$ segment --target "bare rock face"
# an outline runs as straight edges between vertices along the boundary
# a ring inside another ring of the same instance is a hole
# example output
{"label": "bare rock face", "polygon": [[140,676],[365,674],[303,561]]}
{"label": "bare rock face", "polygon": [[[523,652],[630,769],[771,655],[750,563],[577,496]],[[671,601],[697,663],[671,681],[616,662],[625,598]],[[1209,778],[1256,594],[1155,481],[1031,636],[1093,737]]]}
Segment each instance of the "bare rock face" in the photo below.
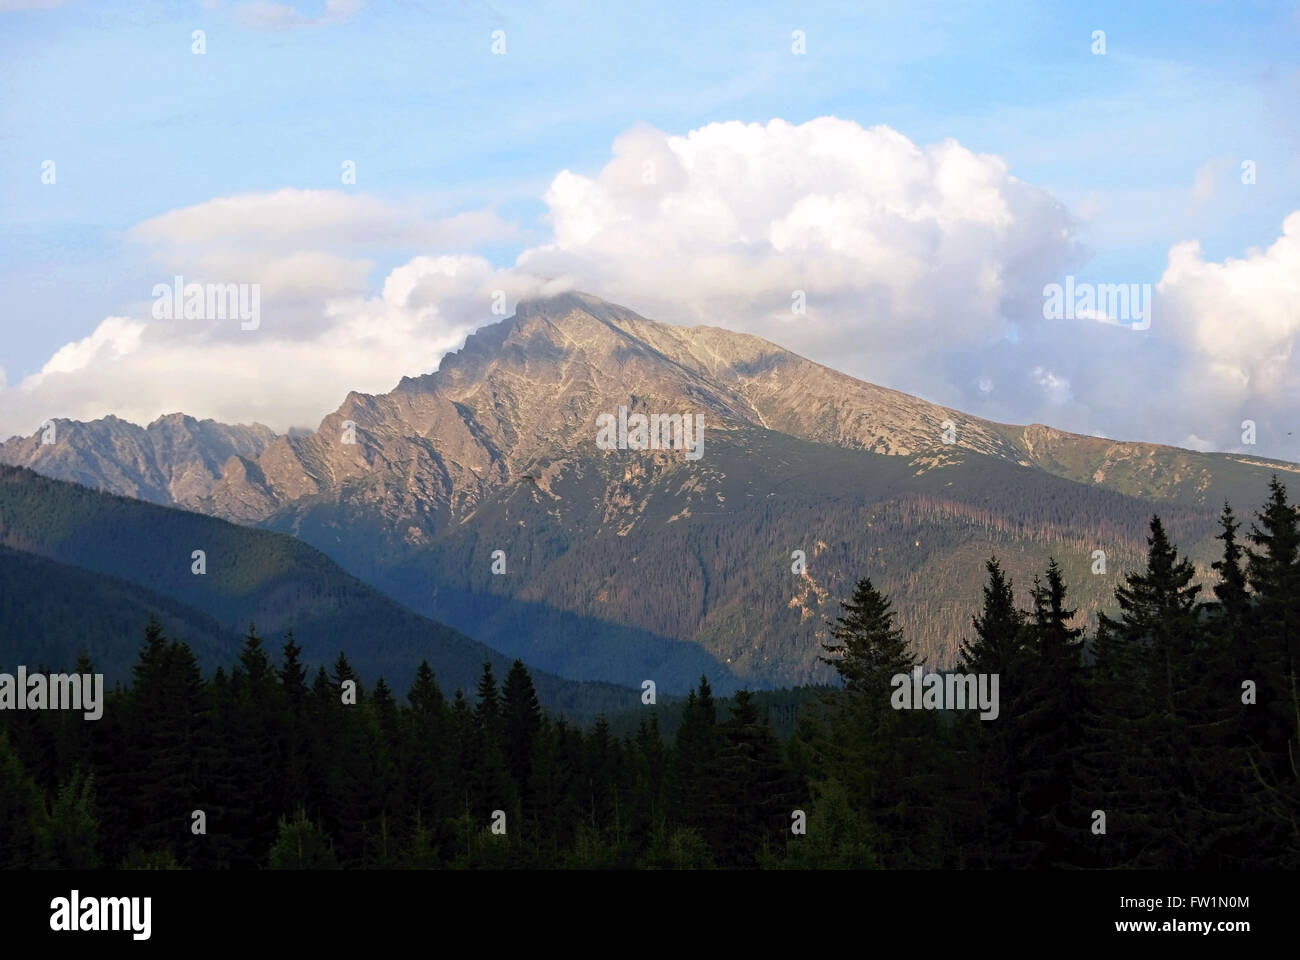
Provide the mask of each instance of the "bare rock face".
{"label": "bare rock face", "polygon": [[124,495],[163,504],[193,505],[221,478],[225,465],[232,457],[257,458],[275,438],[274,432],[261,424],[229,426],[210,420],[199,421],[179,413],[163,416],[145,428],[111,416],[88,423],[60,419],[52,421],[53,431],[42,430],[30,437],[14,437],[0,445],[0,462],[28,467],[49,476]]}
{"label": "bare rock face", "polygon": [[[1247,512],[1274,472],[1300,470],[1296,465],[1069,434],[1044,425],[1001,425],[848,377],[756,337],[712,327],[664,325],[589,295],[573,293],[520,304],[514,317],[475,332],[432,373],[405,378],[387,395],[352,393],[313,430],[277,435],[262,425],[230,426],[173,414],[142,428],[110,416],[91,423],[57,421],[52,444],[41,433],[0,444],[0,461],[96,488],[293,534],[412,609],[467,632],[490,647],[571,679],[601,679],[636,689],[647,676],[680,693],[706,673],[718,689],[827,681],[819,633],[864,571],[896,601],[900,626],[925,661],[946,664],[969,629],[989,554],[1001,556],[1018,584],[1027,585],[1053,555],[1070,565],[1075,601],[1087,617],[1109,601],[1114,581],[1089,570],[1095,550],[1103,549],[1116,576],[1142,559],[1153,500],[1203,571],[1214,557],[1215,517],[1225,499]],[[607,450],[597,446],[598,417],[631,413],[701,416],[704,428],[704,457],[690,462],[683,450]],[[491,556],[508,558],[509,576],[494,575]],[[806,553],[807,570],[791,570],[797,551]]]}
{"label": "bare rock face", "polygon": [[446,356],[437,372],[405,378],[385,396],[353,393],[310,434],[278,436],[262,425],[230,426],[173,413],[143,428],[111,416],[90,423],[56,420],[56,443],[43,445],[41,433],[0,443],[0,461],[123,495],[195,509],[239,522],[258,523],[306,504],[348,503],[378,519],[409,542],[424,539],[443,524],[464,518],[495,492],[554,462],[595,456],[596,417],[624,406],[633,413],[702,413],[708,432],[756,426],[820,444],[916,459],[919,471],[942,467],[961,451],[973,451],[1075,480],[1154,498],[1181,497],[1208,489],[1215,457],[1155,445],[1077,436],[1040,425],[1021,427],[997,424],[838,373],[755,336],[704,326],[688,328],[659,323],[587,294],[568,293],[520,304],[514,317],[472,333],[461,350]]}

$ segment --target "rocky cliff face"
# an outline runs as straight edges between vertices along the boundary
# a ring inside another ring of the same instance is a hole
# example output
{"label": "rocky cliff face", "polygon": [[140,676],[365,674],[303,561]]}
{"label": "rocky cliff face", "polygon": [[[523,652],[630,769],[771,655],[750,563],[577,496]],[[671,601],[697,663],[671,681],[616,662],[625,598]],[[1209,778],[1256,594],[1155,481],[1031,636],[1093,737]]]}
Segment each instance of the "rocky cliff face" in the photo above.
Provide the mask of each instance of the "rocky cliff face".
{"label": "rocky cliff face", "polygon": [[[945,663],[969,630],[990,553],[997,553],[1022,590],[1052,555],[1062,559],[1085,617],[1110,600],[1116,580],[1143,557],[1147,521],[1154,509],[1204,571],[1214,556],[1214,518],[1226,498],[1244,515],[1263,495],[1270,473],[1296,472],[1297,465],[1068,434],[1045,426],[1001,425],[845,376],[756,337],[715,328],[666,326],[590,296],[573,293],[520,305],[514,317],[476,332],[433,373],[406,378],[384,396],[353,393],[311,433],[277,436],[262,426],[228,426],[172,414],[142,428],[111,417],[85,424],[58,421],[56,443],[17,437],[0,446],[0,460],[81,484],[294,534],[419,612],[463,630],[492,647],[569,678],[606,680],[638,688],[647,677],[681,691],[706,671],[719,688],[827,680],[818,658],[825,622],[864,573],[893,596],[904,631],[930,662]],[[607,450],[597,446],[599,416],[634,413],[702,415],[705,453],[696,461],[680,450]],[[1108,574],[1094,575],[1091,556],[1099,548],[1108,554]],[[807,570],[791,572],[794,550],[806,553]],[[505,558],[505,573],[492,570],[496,551]]]}
{"label": "rocky cliff face", "polygon": [[434,373],[405,379],[390,393],[378,397],[354,393],[309,436],[277,436],[263,425],[229,426],[172,413],[143,428],[111,416],[91,423],[56,421],[58,443],[43,446],[40,434],[0,443],[0,461],[140,499],[188,507],[240,522],[261,522],[287,505],[304,498],[358,498],[393,520],[463,516],[490,490],[524,476],[535,460],[594,451],[597,416],[626,405],[631,412],[702,413],[709,431],[751,424],[821,443],[896,455],[942,450],[945,423],[951,423],[955,446],[1023,463],[1031,452],[993,424],[837,373],[759,338],[710,327],[681,328],[644,319],[629,310],[579,293],[521,304],[514,318],[478,331]]}
{"label": "rocky cliff face", "polygon": [[231,460],[258,458],[276,438],[275,432],[262,425],[224,425],[211,420],[200,421],[180,413],[163,416],[145,428],[110,416],[88,423],[54,419],[52,435],[47,428],[29,437],[13,437],[0,446],[0,461],[12,465],[27,466],[45,475],[132,497],[164,504],[194,504],[223,477]]}

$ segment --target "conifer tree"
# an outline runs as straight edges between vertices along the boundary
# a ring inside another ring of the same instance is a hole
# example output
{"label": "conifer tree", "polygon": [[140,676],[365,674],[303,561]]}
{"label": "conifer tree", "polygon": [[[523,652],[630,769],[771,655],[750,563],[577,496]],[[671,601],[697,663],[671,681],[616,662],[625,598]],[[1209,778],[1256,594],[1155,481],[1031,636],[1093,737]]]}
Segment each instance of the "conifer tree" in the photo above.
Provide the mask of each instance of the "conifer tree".
{"label": "conifer tree", "polygon": [[[372,806],[386,814],[390,820],[394,818],[398,809],[398,752],[400,737],[399,726],[400,722],[399,711],[390,687],[381,675],[377,680],[370,702],[370,707],[374,715],[374,723],[370,731],[372,746],[370,753],[372,764],[370,791],[373,798]],[[395,821],[392,825],[400,828],[401,824]]]}
{"label": "conifer tree", "polygon": [[621,829],[618,784],[621,759],[618,741],[611,736],[607,719],[603,714],[598,716],[586,744],[584,770],[585,783],[586,821],[596,832],[592,836],[600,836],[602,831],[608,830],[615,834]]}
{"label": "conifer tree", "polygon": [[247,826],[236,849],[235,866],[250,867],[261,864],[259,855],[269,849],[276,835],[278,817],[285,805],[285,773],[281,749],[287,740],[279,682],[254,625],[250,623],[239,656],[239,665],[231,673],[232,702],[227,720],[227,732],[231,739],[233,776],[240,800],[247,812]]}
{"label": "conifer tree", "polygon": [[909,676],[918,661],[894,623],[890,601],[865,577],[857,582],[852,599],[841,602],[845,613],[831,625],[832,642],[822,646],[832,656],[821,658],[835,668],[845,685],[831,722],[829,761],[831,778],[844,786],[848,801],[871,825],[870,830],[881,839],[881,862],[888,867],[920,867],[933,865],[936,848],[938,794],[934,788],[935,746],[938,736],[937,718],[932,711],[894,709],[891,702],[892,680],[897,675]]}
{"label": "conifer tree", "polygon": [[364,692],[362,683],[348,661],[344,653],[341,651],[331,671],[330,680],[336,693],[336,697],[341,695],[343,683],[347,681],[353,681],[356,686],[356,703],[360,704],[364,698]]}
{"label": "conifer tree", "polygon": [[972,618],[976,639],[963,641],[959,655],[959,671],[967,673],[1000,674],[1000,692],[1005,696],[1012,677],[1024,668],[1026,651],[1024,630],[1025,616],[1015,605],[1011,581],[1005,575],[998,560],[994,556],[985,563],[990,578],[983,589],[983,605],[980,613]]}
{"label": "conifer tree", "polygon": [[268,856],[270,869],[278,870],[309,870],[337,869],[338,865],[332,844],[323,830],[306,817],[305,811],[299,809],[292,820],[282,816],[278,820],[278,837]]}
{"label": "conifer tree", "polygon": [[300,715],[308,690],[306,682],[307,671],[301,661],[302,648],[296,644],[292,628],[287,634],[282,650],[282,663],[279,673],[279,679],[292,715]]}
{"label": "conifer tree", "polygon": [[501,809],[510,814],[515,812],[517,797],[514,785],[507,770],[503,745],[503,724],[501,699],[490,662],[485,662],[478,686],[478,702],[473,711],[474,727],[471,779],[472,812],[479,823],[486,823],[491,811]]}
{"label": "conifer tree", "polygon": [[[1246,569],[1253,602],[1248,622],[1252,643],[1248,658],[1257,676],[1245,678],[1255,683],[1256,703],[1248,706],[1245,724],[1249,758],[1254,776],[1252,785],[1266,784],[1267,791],[1254,790],[1249,799],[1257,806],[1255,821],[1260,831],[1270,831],[1257,842],[1268,849],[1283,850],[1287,834],[1276,831],[1285,826],[1270,815],[1269,796],[1286,795],[1297,777],[1294,752],[1295,720],[1293,693],[1300,663],[1300,518],[1296,507],[1289,503],[1286,487],[1274,476],[1269,483],[1269,496],[1251,527]],[[1275,857],[1269,865],[1278,865]]]}
{"label": "conifer tree", "polygon": [[1247,549],[1247,574],[1255,602],[1251,622],[1257,646],[1256,662],[1261,674],[1258,684],[1262,728],[1257,733],[1268,761],[1279,774],[1286,768],[1284,745],[1290,733],[1290,677],[1296,673],[1300,654],[1300,526],[1296,508],[1289,503],[1286,489],[1274,475],[1270,482],[1268,500],[1260,511],[1249,538],[1253,546]]}
{"label": "conifer tree", "polygon": [[1060,865],[1070,854],[1070,846],[1081,841],[1088,822],[1079,819],[1073,793],[1080,777],[1076,766],[1083,743],[1083,715],[1086,704],[1083,683],[1082,643],[1083,629],[1069,626],[1078,612],[1065,606],[1067,589],[1058,562],[1050,558],[1045,580],[1035,577],[1031,594],[1033,606],[1026,623],[1033,672],[1024,692],[1024,710],[1020,720],[1023,732],[1018,739],[1024,766],[1020,805],[1025,819],[1017,825],[1017,852],[1025,866],[1041,868]]}
{"label": "conifer tree", "polygon": [[306,683],[307,671],[301,660],[301,648],[296,643],[291,629],[282,648],[282,663],[278,673],[286,715],[282,727],[283,742],[278,746],[283,765],[283,800],[295,808],[305,808],[313,796],[312,754],[310,743],[309,690]]}
{"label": "conifer tree", "polygon": [[455,812],[447,785],[453,773],[449,765],[447,707],[432,670],[426,661],[422,661],[407,697],[411,708],[405,712],[403,742],[400,761],[406,816],[413,816],[427,836],[420,842],[427,842],[430,851],[437,847],[437,825]]}
{"label": "conifer tree", "polygon": [[1024,820],[1020,805],[1024,775],[1021,742],[1022,690],[1032,678],[1032,663],[1024,615],[1015,604],[1012,584],[995,557],[985,562],[988,573],[981,611],[972,618],[975,637],[962,643],[957,672],[998,677],[999,708],[997,717],[986,721],[970,710],[957,717],[955,732],[957,740],[955,763],[962,765],[964,789],[956,790],[951,810],[970,840],[966,861],[971,866],[1004,867],[1016,863],[1012,839],[1016,826]]}
{"label": "conifer tree", "polygon": [[666,819],[665,792],[667,780],[669,758],[659,726],[657,714],[652,713],[648,719],[640,719],[633,743],[628,752],[631,769],[631,792],[628,817],[630,833],[641,838],[641,848],[636,852],[642,855],[653,831]]}
{"label": "conifer tree", "polygon": [[721,751],[721,735],[718,728],[716,703],[706,676],[702,676],[698,689],[690,689],[677,733],[673,760],[671,793],[674,819],[682,825],[693,828],[706,838],[718,835],[715,826],[722,791],[717,760]]}
{"label": "conifer tree", "polygon": [[1211,565],[1218,574],[1221,581],[1214,586],[1213,591],[1224,614],[1235,622],[1239,622],[1245,618],[1249,608],[1249,598],[1246,574],[1243,565],[1245,553],[1236,537],[1241,525],[1237,521],[1230,505],[1226,501],[1220,517],[1221,532],[1215,538],[1224,542],[1222,558]]}
{"label": "conifer tree", "polygon": [[42,807],[43,799],[37,785],[27,773],[22,760],[12,746],[8,731],[0,727],[0,869],[8,870],[30,868],[36,864],[38,843],[37,830],[44,811]]}
{"label": "conifer tree", "polygon": [[39,819],[38,831],[40,851],[38,862],[43,869],[93,870],[101,866],[98,851],[98,824],[95,809],[94,776],[78,770],[59,788],[47,813]]}
{"label": "conifer tree", "polygon": [[1106,842],[1089,841],[1096,857],[1105,865],[1190,869],[1197,865],[1211,823],[1199,797],[1209,788],[1204,760],[1211,745],[1210,727],[1206,722],[1206,693],[1201,681],[1208,657],[1194,568],[1187,558],[1179,556],[1157,516],[1151,519],[1146,569],[1129,575],[1115,591],[1120,618],[1100,615],[1091,707],[1087,714],[1088,738],[1084,767],[1088,772],[1087,806],[1107,811]]}
{"label": "conifer tree", "polygon": [[722,791],[722,811],[716,826],[718,833],[710,843],[720,864],[735,867],[754,867],[761,850],[782,843],[788,831],[795,798],[794,777],[770,725],[762,719],[749,691],[739,690],[732,699],[731,715],[723,726],[723,746],[719,757]]}
{"label": "conifer tree", "polygon": [[830,624],[833,642],[822,646],[832,656],[819,658],[837,671],[848,690],[854,693],[888,694],[891,676],[901,673],[909,673],[917,660],[900,632],[894,625],[890,601],[874,587],[868,577],[858,581],[851,599],[842,603],[844,614]]}
{"label": "conifer tree", "polygon": [[506,760],[509,771],[521,795],[526,799],[537,745],[536,741],[541,727],[541,708],[530,676],[522,661],[516,658],[504,684],[501,708],[503,716]]}

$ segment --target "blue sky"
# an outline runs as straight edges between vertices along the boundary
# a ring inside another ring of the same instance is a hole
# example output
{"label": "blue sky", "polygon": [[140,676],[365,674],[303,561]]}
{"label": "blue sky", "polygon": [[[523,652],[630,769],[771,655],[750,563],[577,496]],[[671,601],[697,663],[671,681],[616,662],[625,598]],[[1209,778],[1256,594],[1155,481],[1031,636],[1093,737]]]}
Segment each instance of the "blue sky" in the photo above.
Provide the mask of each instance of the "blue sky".
{"label": "blue sky", "polygon": [[[614,138],[640,123],[676,136],[719,120],[803,122],[830,115],[866,126],[887,125],[922,147],[952,138],[971,151],[1002,157],[1011,176],[1050,193],[1068,207],[1090,257],[1074,268],[1079,277],[1159,279],[1173,244],[1196,239],[1209,261],[1241,256],[1275,241],[1287,214],[1300,208],[1300,14],[1293,2],[891,4],[647,3],[370,2],[339,22],[270,30],[237,3],[67,2],[48,9],[8,10],[23,0],[0,0],[0,297],[5,304],[0,364],[10,385],[38,371],[56,350],[143,299],[160,272],[126,232],[152,217],[219,197],[292,188],[338,190],[341,161],[357,164],[357,192],[437,217],[488,207],[519,230],[467,249],[502,267],[550,235],[542,194],[561,169],[593,177],[609,162]],[[423,249],[399,242],[371,245],[372,286]],[[1243,188],[1237,167],[1244,158],[1257,164],[1257,183]],[[807,55],[791,55],[791,32],[806,32]],[[493,30],[505,30],[507,55],[491,55]],[[191,31],[206,31],[206,55],[191,53]],[[1092,31],[1106,31],[1106,55],[1091,53]],[[57,163],[57,184],[40,182],[45,160]],[[323,3],[297,3],[303,17],[321,16]]]}

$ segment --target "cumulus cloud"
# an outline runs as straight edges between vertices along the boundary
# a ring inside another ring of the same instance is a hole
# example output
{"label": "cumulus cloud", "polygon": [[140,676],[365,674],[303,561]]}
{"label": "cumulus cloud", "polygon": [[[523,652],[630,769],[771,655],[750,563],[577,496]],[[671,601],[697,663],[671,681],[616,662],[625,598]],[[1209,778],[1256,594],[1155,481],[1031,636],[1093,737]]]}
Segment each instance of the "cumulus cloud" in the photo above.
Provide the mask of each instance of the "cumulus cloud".
{"label": "cumulus cloud", "polygon": [[[1001,340],[1008,317],[1041,307],[1041,281],[1081,255],[1068,213],[1052,196],[1012,177],[998,157],[973,153],[952,140],[922,148],[886,126],[869,129],[831,117],[795,125],[777,119],[767,124],[717,123],[678,137],[640,126],[615,140],[612,161],[594,178],[562,171],[546,193],[555,241],[525,252],[519,266],[538,274],[571,276],[576,283],[670,321],[730,325],[796,346],[820,359],[834,357],[863,375],[878,376],[940,348]],[[804,290],[808,307],[806,317],[792,314],[792,295]]]}
{"label": "cumulus cloud", "polygon": [[[396,250],[463,252],[517,237],[518,229],[489,210],[472,210],[445,217],[428,217],[415,208],[389,204],[367,195],[328,190],[283,189],[276,191],[218,198],[162,214],[136,225],[126,233],[159,266],[158,283],[171,283],[176,275],[188,283],[259,284],[269,333],[275,337],[317,340],[323,335],[322,315],[330,298],[356,298],[370,290],[373,254]],[[229,324],[201,332],[204,336],[240,338],[239,327]]]}
{"label": "cumulus cloud", "polygon": [[[1256,419],[1263,445],[1294,430],[1300,402],[1300,224],[1300,210],[1284,219],[1281,236],[1267,248],[1221,262],[1205,260],[1199,242],[1179,243],[1170,250],[1167,267],[1157,288],[1157,316],[1165,319],[1157,335],[1184,354],[1184,364],[1171,388],[1183,394],[1193,416],[1199,417],[1218,438],[1234,437],[1225,446],[1238,449],[1241,418]],[[1277,455],[1295,458],[1295,450],[1282,450]]]}
{"label": "cumulus cloud", "polygon": [[435,219],[364,196],[330,191],[285,190],[216,199],[148,219],[126,233],[159,268],[156,283],[169,291],[178,276],[184,284],[247,285],[259,292],[260,318],[256,329],[245,330],[239,318],[162,319],[154,315],[152,300],[142,300],[128,316],[108,316],[88,336],[61,347],[40,370],[5,389],[0,397],[0,435],[29,431],[49,416],[93,419],[111,413],[142,424],[175,410],[233,422],[258,420],[279,429],[317,423],[353,389],[376,392],[391,389],[401,376],[429,371],[473,329],[498,318],[491,311],[493,291],[504,290],[510,304],[533,288],[527,280],[474,255],[419,256],[391,272],[377,293],[371,286],[372,260],[362,254],[392,246],[466,250],[514,234],[514,227],[481,210]]}
{"label": "cumulus cloud", "polygon": [[[1140,332],[1104,316],[1044,319],[1044,289],[1088,259],[1073,217],[1053,195],[1013,177],[1002,160],[949,141],[921,147],[894,130],[823,117],[806,123],[716,123],[679,136],[638,125],[616,138],[608,164],[591,174],[560,170],[544,194],[551,237],[501,268],[472,253],[476,246],[521,236],[489,210],[435,218],[363,195],[339,191],[287,190],[214,199],[152,218],[127,233],[160,265],[159,281],[261,282],[265,298],[261,329],[243,332],[236,323],[153,322],[146,302],[106,320],[90,336],[60,350],[40,372],[4,390],[0,429],[31,429],[47,416],[91,417],[111,412],[139,422],[176,409],[226,420],[261,420],[276,428],[315,423],[350,390],[387,391],[403,376],[427,372],[473,328],[501,319],[490,311],[494,291],[505,290],[509,306],[544,283],[582,288],[663,321],[712,324],[755,333],[837,369],[1001,421],[1047,423],[1082,433],[1231,449],[1244,417],[1260,423],[1260,453],[1288,454],[1267,444],[1297,405],[1296,340],[1300,333],[1300,212],[1286,219],[1281,239],[1240,259],[1208,262],[1195,242],[1174,245],[1163,277],[1099,277],[1098,283],[1153,283],[1151,327]],[[375,255],[404,249],[415,255],[381,279],[371,276]],[[806,315],[790,309],[797,290],[806,297]]]}
{"label": "cumulus cloud", "polygon": [[353,389],[376,393],[391,389],[402,375],[432,371],[446,352],[458,346],[469,332],[492,319],[492,291],[503,288],[516,299],[532,289],[478,256],[419,257],[390,274],[380,296],[331,299],[318,317],[318,336],[310,339],[281,337],[265,328],[240,332],[228,337],[212,336],[211,322],[177,321],[171,324],[112,317],[102,322],[90,336],[61,348],[40,371],[5,391],[5,427],[28,432],[48,416],[88,420],[111,413],[141,424],[176,410],[230,422],[260,421],[282,430],[294,425],[314,425]]}

